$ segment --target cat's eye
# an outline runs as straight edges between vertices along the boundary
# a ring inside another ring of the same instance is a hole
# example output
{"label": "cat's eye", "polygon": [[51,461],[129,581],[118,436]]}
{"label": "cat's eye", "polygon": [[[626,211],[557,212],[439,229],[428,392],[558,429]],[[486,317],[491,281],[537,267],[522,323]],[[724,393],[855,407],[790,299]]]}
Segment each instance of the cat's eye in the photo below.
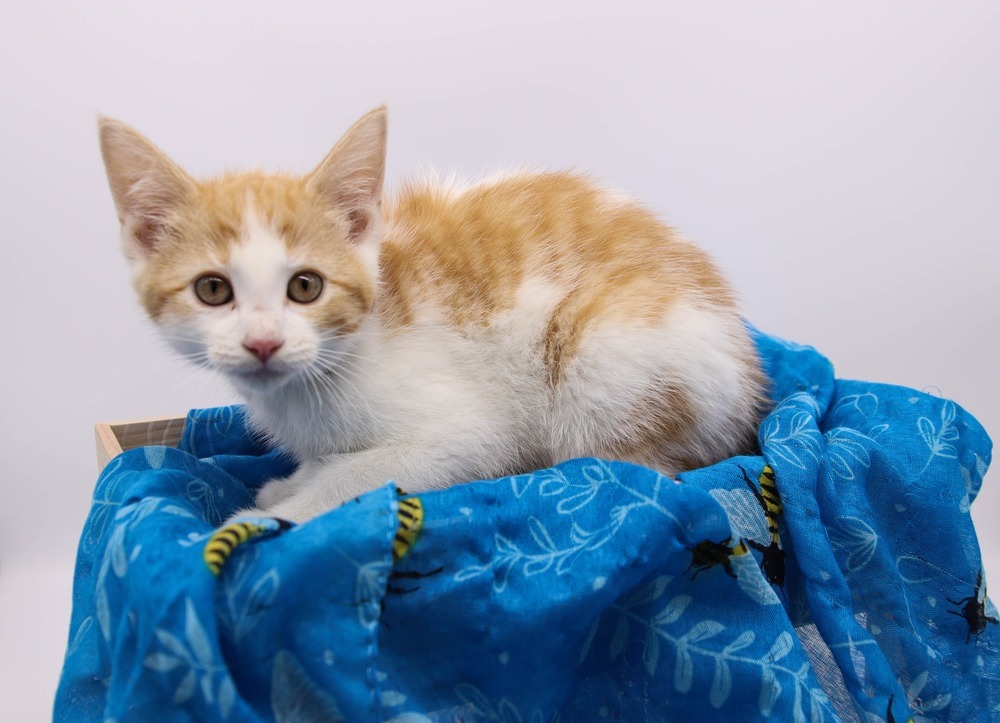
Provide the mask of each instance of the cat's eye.
{"label": "cat's eye", "polygon": [[198,278],[194,283],[194,290],[196,295],[200,301],[207,305],[214,306],[222,305],[230,302],[233,298],[233,291],[230,282],[221,276],[211,274],[207,274]]}
{"label": "cat's eye", "polygon": [[309,271],[305,271],[295,274],[289,282],[287,289],[287,295],[289,299],[295,302],[304,304],[313,302],[319,297],[323,289],[323,280],[321,276],[315,272]]}

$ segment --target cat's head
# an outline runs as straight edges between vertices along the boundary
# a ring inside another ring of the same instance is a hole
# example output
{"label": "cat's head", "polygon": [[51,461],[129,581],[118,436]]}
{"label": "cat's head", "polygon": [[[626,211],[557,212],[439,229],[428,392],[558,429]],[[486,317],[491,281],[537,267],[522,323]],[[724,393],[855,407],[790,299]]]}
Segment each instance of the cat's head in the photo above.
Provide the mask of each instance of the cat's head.
{"label": "cat's head", "polygon": [[192,178],[142,135],[121,122],[102,118],[99,122],[101,148],[122,231],[123,246],[141,303],[173,347],[187,358],[222,372],[245,394],[266,392],[334,365],[351,348],[352,340],[372,310],[377,286],[377,258],[382,226],[379,204],[384,174],[387,111],[380,107],[361,118],[342,138],[313,172],[303,177],[258,173],[230,174],[203,181]]}

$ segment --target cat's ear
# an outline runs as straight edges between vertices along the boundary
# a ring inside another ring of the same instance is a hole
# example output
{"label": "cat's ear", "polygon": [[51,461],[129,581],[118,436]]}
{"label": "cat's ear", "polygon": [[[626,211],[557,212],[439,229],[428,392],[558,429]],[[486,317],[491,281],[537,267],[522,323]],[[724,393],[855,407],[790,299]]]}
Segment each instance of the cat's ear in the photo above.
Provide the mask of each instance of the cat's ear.
{"label": "cat's ear", "polygon": [[372,226],[377,213],[384,179],[387,131],[387,111],[384,105],[367,113],[348,130],[308,178],[308,186],[321,195],[332,205],[346,214],[349,222],[351,241],[358,242],[364,240]]}
{"label": "cat's ear", "polygon": [[98,122],[101,149],[110,187],[121,225],[126,254],[131,261],[138,261],[153,253],[162,237],[164,228],[180,204],[195,191],[196,184],[190,177],[151,142],[128,125],[112,119],[101,117]]}

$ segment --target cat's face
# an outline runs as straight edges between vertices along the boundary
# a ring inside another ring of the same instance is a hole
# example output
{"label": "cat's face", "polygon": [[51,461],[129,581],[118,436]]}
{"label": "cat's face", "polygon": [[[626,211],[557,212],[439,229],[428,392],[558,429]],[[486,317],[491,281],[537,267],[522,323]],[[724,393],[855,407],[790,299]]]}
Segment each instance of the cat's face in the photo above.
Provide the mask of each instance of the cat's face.
{"label": "cat's face", "polygon": [[311,175],[301,178],[256,173],[235,174],[200,182],[189,177],[143,137],[123,124],[101,120],[101,140],[109,179],[122,224],[124,248],[132,266],[134,283],[142,304],[173,347],[189,359],[224,373],[243,394],[267,393],[294,379],[305,380],[341,363],[374,303],[377,274],[377,252],[381,226],[377,206],[382,180],[385,140],[385,113],[380,108],[358,122]]}

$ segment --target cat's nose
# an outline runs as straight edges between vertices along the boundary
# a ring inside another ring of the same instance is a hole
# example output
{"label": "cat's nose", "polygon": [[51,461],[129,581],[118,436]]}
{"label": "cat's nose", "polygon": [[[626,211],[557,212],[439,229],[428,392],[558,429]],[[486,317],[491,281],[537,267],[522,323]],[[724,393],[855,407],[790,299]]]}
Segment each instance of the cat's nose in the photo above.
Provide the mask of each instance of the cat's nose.
{"label": "cat's nose", "polygon": [[244,348],[257,357],[262,362],[266,362],[283,344],[283,340],[275,338],[246,338],[243,343]]}

